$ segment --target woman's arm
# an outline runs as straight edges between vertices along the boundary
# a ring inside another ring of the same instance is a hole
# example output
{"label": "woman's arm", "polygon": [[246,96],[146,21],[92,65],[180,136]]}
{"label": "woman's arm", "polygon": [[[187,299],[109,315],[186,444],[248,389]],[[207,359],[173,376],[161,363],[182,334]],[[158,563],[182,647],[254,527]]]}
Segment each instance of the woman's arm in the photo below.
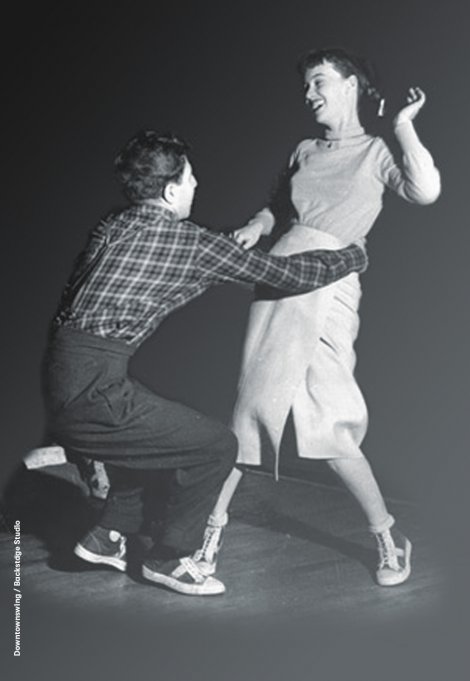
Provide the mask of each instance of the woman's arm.
{"label": "woman's arm", "polygon": [[[254,215],[245,226],[233,232],[232,235],[237,243],[247,250],[255,246],[262,236],[270,236],[276,223],[276,219],[279,219],[279,207],[282,205],[284,209],[290,201],[290,179],[297,166],[299,151],[304,143],[310,140],[303,140],[296,148],[290,157],[288,163],[279,177],[268,205]],[[281,209],[281,213],[284,219],[283,211]]]}
{"label": "woman's arm", "polygon": [[383,179],[387,185],[403,198],[414,203],[425,205],[433,202],[438,198],[441,188],[439,172],[435,166],[431,155],[421,142],[414,127],[413,121],[423,106],[426,100],[424,92],[418,88],[410,88],[407,100],[407,105],[399,111],[393,122],[395,135],[403,153],[402,168],[398,167],[393,161],[390,154],[383,159],[382,165]]}

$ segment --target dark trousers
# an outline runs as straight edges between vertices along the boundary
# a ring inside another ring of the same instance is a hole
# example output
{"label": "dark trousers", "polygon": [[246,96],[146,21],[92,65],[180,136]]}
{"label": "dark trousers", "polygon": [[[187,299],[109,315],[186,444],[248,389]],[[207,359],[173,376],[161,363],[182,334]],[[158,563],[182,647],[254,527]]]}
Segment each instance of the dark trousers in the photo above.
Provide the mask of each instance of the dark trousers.
{"label": "dark trousers", "polygon": [[232,432],[222,424],[178,403],[160,397],[128,375],[128,362],[135,349],[123,342],[105,339],[78,331],[63,328],[56,332],[49,345],[44,364],[44,393],[49,429],[56,441],[73,454],[103,461],[110,472],[111,487],[100,525],[126,533],[137,533],[142,527],[144,496],[150,496],[158,471],[166,471],[167,493],[160,546],[170,548],[178,555],[190,554],[200,546],[206,522],[223,483],[234,464],[237,452],[237,441]]}

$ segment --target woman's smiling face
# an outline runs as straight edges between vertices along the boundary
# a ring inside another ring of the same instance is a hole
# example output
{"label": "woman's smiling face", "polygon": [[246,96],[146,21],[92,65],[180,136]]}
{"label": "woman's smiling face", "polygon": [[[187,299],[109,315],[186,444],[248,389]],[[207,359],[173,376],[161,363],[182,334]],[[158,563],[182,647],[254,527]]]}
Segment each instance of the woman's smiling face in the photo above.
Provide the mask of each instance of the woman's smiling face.
{"label": "woman's smiling face", "polygon": [[306,70],[304,77],[304,87],[307,106],[311,109],[318,123],[330,127],[340,124],[344,119],[348,119],[357,112],[357,79],[355,75],[345,78],[330,62],[324,62]]}

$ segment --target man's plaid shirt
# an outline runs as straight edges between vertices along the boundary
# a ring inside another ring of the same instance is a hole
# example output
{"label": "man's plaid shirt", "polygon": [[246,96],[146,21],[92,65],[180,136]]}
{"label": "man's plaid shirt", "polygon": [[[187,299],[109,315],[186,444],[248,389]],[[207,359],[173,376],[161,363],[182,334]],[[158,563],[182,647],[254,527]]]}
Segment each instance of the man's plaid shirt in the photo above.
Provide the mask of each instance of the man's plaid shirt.
{"label": "man's plaid shirt", "polygon": [[302,293],[327,285],[354,271],[363,271],[367,265],[365,253],[356,245],[335,251],[316,251],[285,257],[273,256],[255,249],[248,252],[227,236],[212,232],[189,221],[179,221],[176,215],[162,206],[144,203],[131,207],[101,223],[91,234],[87,246],[78,259],[61,301],[54,325],[70,327],[102,337],[117,339],[138,345],[153,332],[166,316],[202,293],[211,286],[228,282],[260,283],[290,293]]}

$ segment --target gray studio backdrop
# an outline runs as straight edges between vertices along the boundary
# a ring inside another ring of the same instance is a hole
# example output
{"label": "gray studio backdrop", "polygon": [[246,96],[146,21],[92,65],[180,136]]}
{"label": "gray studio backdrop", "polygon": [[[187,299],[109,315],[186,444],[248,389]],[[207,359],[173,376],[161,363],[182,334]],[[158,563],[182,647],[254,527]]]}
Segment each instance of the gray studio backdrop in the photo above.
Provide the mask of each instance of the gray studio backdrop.
{"label": "gray studio backdrop", "polygon": [[[370,268],[363,277],[362,324],[357,346],[359,379],[370,409],[370,427],[364,447],[387,494],[417,502],[428,522],[446,536],[463,528],[463,508],[468,472],[468,255],[470,242],[467,215],[468,193],[464,142],[468,124],[468,80],[464,76],[466,33],[465,2],[298,1],[294,2],[97,3],[65,5],[56,1],[13,11],[9,25],[16,43],[8,61],[8,121],[3,130],[8,185],[3,206],[4,236],[10,247],[3,259],[4,287],[4,427],[2,484],[8,479],[26,450],[41,441],[43,420],[39,383],[39,368],[49,320],[74,258],[85,242],[87,231],[105,213],[122,201],[112,175],[112,160],[123,143],[139,128],[172,129],[192,143],[191,157],[199,182],[193,217],[202,224],[227,231],[243,224],[266,200],[271,186],[297,141],[314,133],[294,65],[300,53],[315,46],[341,45],[373,60],[393,110],[411,85],[421,85],[429,99],[417,122],[418,131],[442,171],[443,193],[437,204],[418,208],[390,196],[368,242]],[[150,387],[228,422],[235,389],[243,334],[251,294],[248,289],[228,286],[212,291],[174,315],[142,349],[132,364],[135,372]],[[296,461],[291,438],[287,435],[288,473],[321,477],[319,468]],[[389,138],[391,120],[386,118],[377,131]]]}

